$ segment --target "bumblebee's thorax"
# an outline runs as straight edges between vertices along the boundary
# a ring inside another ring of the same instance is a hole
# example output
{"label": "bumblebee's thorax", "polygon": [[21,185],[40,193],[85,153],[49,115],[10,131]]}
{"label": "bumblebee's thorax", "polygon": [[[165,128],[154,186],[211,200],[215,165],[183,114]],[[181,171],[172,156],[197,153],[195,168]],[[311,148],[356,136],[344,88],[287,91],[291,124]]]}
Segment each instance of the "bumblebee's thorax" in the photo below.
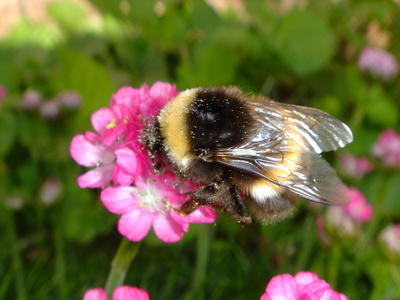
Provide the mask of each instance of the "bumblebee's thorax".
{"label": "bumblebee's thorax", "polygon": [[253,122],[252,118],[244,102],[233,92],[237,91],[233,89],[231,94],[227,94],[226,91],[217,89],[200,90],[191,104],[186,117],[186,121],[189,133],[191,147],[194,151],[203,149],[214,151],[223,148],[228,148],[236,146],[242,143],[246,140],[248,130]]}
{"label": "bumblebee's thorax", "polygon": [[197,173],[196,167],[199,173],[203,173],[205,168],[211,167],[219,169],[219,165],[215,166],[208,155],[208,153],[240,145],[247,139],[249,129],[254,122],[244,102],[239,98],[241,91],[231,88],[227,94],[226,90],[217,88],[212,88],[208,89],[190,89],[180,94],[161,111],[158,119],[161,135],[164,139],[165,152],[172,163],[176,165],[180,171],[186,171],[190,169]]}

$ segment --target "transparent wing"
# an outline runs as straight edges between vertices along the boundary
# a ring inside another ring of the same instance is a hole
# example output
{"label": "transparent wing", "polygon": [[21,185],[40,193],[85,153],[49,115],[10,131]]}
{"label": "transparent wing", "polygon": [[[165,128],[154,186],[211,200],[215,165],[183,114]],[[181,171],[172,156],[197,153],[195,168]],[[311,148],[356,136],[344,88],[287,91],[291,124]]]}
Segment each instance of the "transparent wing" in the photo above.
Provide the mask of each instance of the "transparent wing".
{"label": "transparent wing", "polygon": [[256,111],[256,124],[249,140],[239,147],[218,150],[210,153],[213,160],[228,166],[246,171],[276,184],[287,190],[307,199],[319,202],[333,204],[348,204],[347,189],[337,176],[335,170],[318,154],[324,151],[334,150],[352,141],[352,132],[344,123],[321,111],[310,108],[263,101],[255,99],[248,104]]}
{"label": "transparent wing", "polygon": [[347,125],[326,113],[319,110],[307,107],[285,104],[274,102],[266,102],[263,98],[249,100],[248,104],[256,113],[256,119],[262,126],[261,130],[267,133],[276,132],[282,132],[283,138],[289,139],[298,144],[299,148],[313,151],[317,153],[334,150],[344,146],[353,140],[353,136],[351,130]]}
{"label": "transparent wing", "polygon": [[348,203],[347,190],[345,186],[336,175],[336,171],[323,159],[317,153],[308,152],[298,153],[288,152],[284,153],[270,152],[257,153],[254,149],[231,149],[223,151],[213,152],[212,156],[215,161],[228,166],[245,171],[268,180],[289,191],[307,199],[318,202],[330,204],[338,204],[342,205]]}

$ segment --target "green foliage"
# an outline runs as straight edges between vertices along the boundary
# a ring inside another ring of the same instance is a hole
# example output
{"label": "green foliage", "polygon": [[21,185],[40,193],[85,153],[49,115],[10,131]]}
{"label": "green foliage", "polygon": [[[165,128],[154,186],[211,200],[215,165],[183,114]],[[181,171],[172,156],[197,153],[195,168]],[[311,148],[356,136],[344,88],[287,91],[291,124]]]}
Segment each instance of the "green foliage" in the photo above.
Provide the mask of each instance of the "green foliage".
{"label": "green foliage", "polygon": [[[108,105],[111,96],[120,87],[127,85],[137,87],[157,81],[176,83],[179,90],[202,85],[238,85],[248,92],[264,94],[278,101],[320,108],[349,124],[356,140],[344,150],[371,158],[371,147],[383,129],[393,128],[399,131],[400,86],[397,78],[383,80],[359,69],[357,65],[358,55],[367,44],[382,43],[399,61],[400,49],[399,5],[395,1],[383,0],[311,1],[285,8],[280,1],[243,1],[241,10],[218,11],[202,0],[128,0],[122,1],[90,0],[98,14],[99,24],[91,23],[90,13],[77,3],[65,0],[52,3],[46,9],[53,24],[22,19],[0,42],[0,84],[6,88],[7,94],[0,104],[0,223],[5,232],[0,239],[0,269],[0,299],[81,299],[86,289],[104,286],[120,237],[116,229],[117,216],[108,213],[99,200],[99,191],[79,189],[75,179],[84,172],[70,157],[69,146],[72,136],[91,130],[90,117],[95,110]],[[376,170],[359,180],[347,177],[346,184],[360,188],[374,207],[374,220],[362,226],[357,237],[332,236],[329,244],[321,240],[315,220],[326,211],[303,205],[293,218],[268,226],[257,224],[242,228],[223,215],[212,226],[193,225],[180,243],[164,244],[151,235],[146,238],[127,276],[125,283],[147,289],[153,299],[259,299],[270,277],[305,270],[316,272],[336,289],[354,299],[399,299],[400,263],[383,250],[378,240],[379,233],[386,225],[400,222],[400,203],[398,199],[399,173],[372,159]],[[22,101],[28,89],[38,90],[42,96],[41,103],[46,100],[55,101],[62,91],[75,91],[83,98],[79,109],[62,109],[56,118],[44,118],[37,108],[23,108]],[[40,194],[48,178],[57,178],[61,183],[63,192],[51,203],[44,203]],[[201,248],[209,252],[203,262],[195,267],[198,256],[196,245],[206,241],[210,246]],[[199,268],[206,269],[205,282],[194,282]],[[336,165],[342,151],[328,158]],[[371,37],[371,24],[378,24],[379,30]]]}
{"label": "green foliage", "polygon": [[282,58],[282,60],[292,71],[301,76],[320,71],[328,64],[335,51],[335,42],[333,33],[328,26],[327,22],[317,14],[306,10],[295,10],[286,16],[278,27],[275,39],[275,49]]}

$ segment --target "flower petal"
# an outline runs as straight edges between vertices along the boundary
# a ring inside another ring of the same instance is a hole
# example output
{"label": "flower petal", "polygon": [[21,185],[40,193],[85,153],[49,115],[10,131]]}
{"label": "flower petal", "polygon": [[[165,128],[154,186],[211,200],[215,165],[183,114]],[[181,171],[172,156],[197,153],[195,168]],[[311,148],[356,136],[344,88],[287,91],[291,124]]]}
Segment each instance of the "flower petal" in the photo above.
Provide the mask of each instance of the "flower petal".
{"label": "flower petal", "polygon": [[145,290],[134,287],[128,286],[118,286],[114,291],[113,296],[113,300],[150,300],[149,294]]}
{"label": "flower petal", "polygon": [[91,121],[92,125],[96,132],[103,134],[106,131],[108,126],[114,121],[116,117],[112,110],[108,108],[101,108],[95,112],[91,115]]}
{"label": "flower petal", "polygon": [[284,274],[273,277],[266,287],[266,294],[268,294],[272,300],[298,300],[298,291],[296,282],[293,276],[289,274]]}
{"label": "flower petal", "polygon": [[179,94],[176,90],[176,85],[174,84],[169,84],[171,83],[156,81],[149,90],[149,93],[152,98],[156,98],[160,97],[164,98],[168,100],[173,97],[174,97],[178,94]]}
{"label": "flower petal", "polygon": [[97,288],[95,289],[90,289],[86,291],[84,295],[83,300],[108,300],[107,297],[106,292],[101,288]]}
{"label": "flower petal", "polygon": [[117,214],[123,214],[128,213],[134,209],[138,205],[136,199],[138,196],[136,188],[132,187],[113,186],[109,186],[102,191],[100,195],[100,198],[106,208],[111,212]]}
{"label": "flower petal", "polygon": [[134,175],[136,172],[138,165],[138,154],[132,150],[126,147],[118,149],[116,151],[115,149],[114,153],[117,159],[116,163],[123,169],[128,172]]}
{"label": "flower petal", "polygon": [[70,147],[70,153],[73,159],[79,164],[87,167],[96,166],[100,163],[106,164],[114,162],[115,156],[111,150],[99,144],[94,143],[87,140],[84,135],[77,135],[72,139]]}
{"label": "flower petal", "polygon": [[111,180],[112,178],[112,174],[114,167],[113,165],[104,165],[106,166],[99,167],[87,172],[84,174],[78,177],[77,181],[80,188],[96,188],[103,187],[108,184]]}
{"label": "flower petal", "polygon": [[201,223],[210,224],[214,222],[218,216],[214,209],[208,206],[200,206],[202,207],[198,207],[195,211],[188,215],[190,217],[189,222],[190,223]]}
{"label": "flower petal", "polygon": [[128,186],[132,184],[135,178],[135,177],[130,174],[123,169],[118,165],[115,165],[114,173],[113,174],[112,178],[113,182],[115,185]]}
{"label": "flower petal", "polygon": [[139,241],[145,238],[150,230],[151,229],[153,217],[151,213],[143,209],[138,208],[133,210],[129,213],[122,215],[118,223],[118,229],[121,234],[127,238],[132,241]]}
{"label": "flower petal", "polygon": [[321,295],[317,295],[313,298],[310,298],[310,300],[343,300],[348,298],[346,296],[335,291],[329,288],[330,289],[325,289]]}
{"label": "flower petal", "polygon": [[313,282],[320,280],[318,276],[315,273],[311,272],[298,272],[294,277],[297,284],[301,286],[305,286],[310,284]]}
{"label": "flower petal", "polygon": [[176,242],[180,240],[185,232],[187,232],[188,228],[188,223],[178,223],[175,219],[171,217],[169,213],[165,214],[157,214],[154,219],[153,222],[154,231],[158,238],[162,241],[166,243]]}
{"label": "flower petal", "polygon": [[133,114],[137,115],[138,111],[138,107],[140,104],[140,91],[131,87],[122,87],[112,96],[111,103],[111,108],[115,105],[123,105],[130,108]]}

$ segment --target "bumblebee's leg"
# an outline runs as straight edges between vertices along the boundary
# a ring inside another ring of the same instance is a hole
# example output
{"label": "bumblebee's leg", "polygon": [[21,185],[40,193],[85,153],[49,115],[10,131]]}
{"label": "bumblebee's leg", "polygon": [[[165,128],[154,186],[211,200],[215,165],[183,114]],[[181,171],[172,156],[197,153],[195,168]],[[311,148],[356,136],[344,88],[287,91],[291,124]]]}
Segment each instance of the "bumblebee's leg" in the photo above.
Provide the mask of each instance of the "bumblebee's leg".
{"label": "bumblebee's leg", "polygon": [[252,222],[251,218],[247,211],[239,192],[238,188],[234,185],[230,185],[229,187],[230,199],[226,199],[225,202],[225,206],[224,204],[223,210],[230,214],[232,218],[234,218],[237,222],[245,224],[251,224]]}
{"label": "bumblebee's leg", "polygon": [[214,206],[218,201],[218,193],[220,193],[220,181],[212,181],[209,185],[201,187],[192,193],[191,199],[184,203],[178,211],[182,214],[186,215],[191,213],[198,208],[198,206],[210,205],[214,207]]}
{"label": "bumblebee's leg", "polygon": [[209,185],[202,187],[194,192],[191,199],[181,206],[179,212],[186,215],[191,213],[199,206],[209,205],[215,208],[218,208],[231,215],[232,218],[241,223],[249,224],[251,223],[251,219],[244,205],[239,193],[238,188],[227,181],[212,181]]}

